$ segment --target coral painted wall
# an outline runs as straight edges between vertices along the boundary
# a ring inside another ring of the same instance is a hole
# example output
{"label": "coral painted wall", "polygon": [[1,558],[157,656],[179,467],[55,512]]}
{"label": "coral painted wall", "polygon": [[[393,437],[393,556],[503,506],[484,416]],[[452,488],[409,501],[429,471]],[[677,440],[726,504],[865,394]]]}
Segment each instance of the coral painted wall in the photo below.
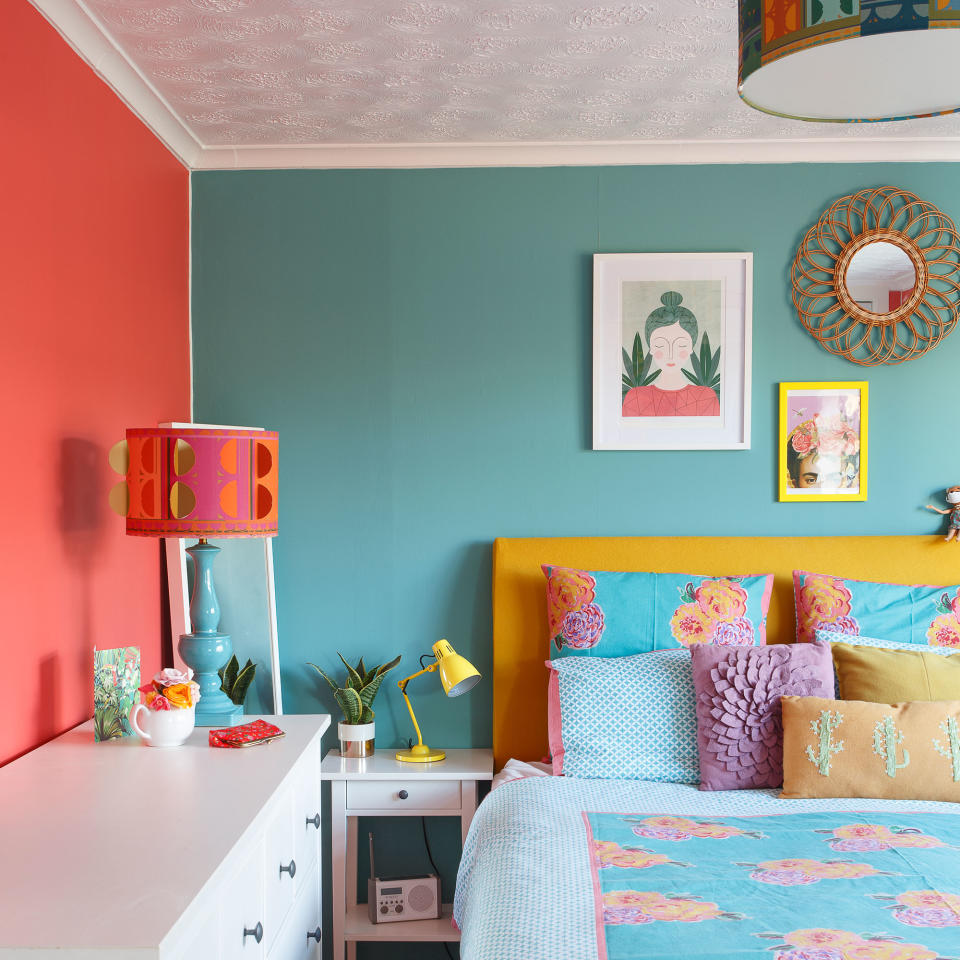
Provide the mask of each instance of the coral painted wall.
{"label": "coral painted wall", "polygon": [[107,508],[107,493],[117,478],[106,463],[107,451],[128,426],[189,418],[188,172],[25,0],[4,4],[4,28],[0,35],[0,114],[4,119],[4,148],[0,155],[4,215],[0,235],[0,314],[3,334],[0,368],[0,406],[7,427],[0,495],[4,528],[0,556],[0,654],[0,765],[92,715],[92,648],[133,644],[141,646],[145,673],[159,667],[161,642],[160,549],[157,542],[124,536],[123,521]]}

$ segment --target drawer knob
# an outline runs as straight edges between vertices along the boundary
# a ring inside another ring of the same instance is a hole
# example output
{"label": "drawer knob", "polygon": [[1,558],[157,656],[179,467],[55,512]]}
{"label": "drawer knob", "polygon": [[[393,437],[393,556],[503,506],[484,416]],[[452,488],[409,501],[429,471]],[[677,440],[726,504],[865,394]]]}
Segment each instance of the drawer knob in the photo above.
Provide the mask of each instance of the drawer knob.
{"label": "drawer knob", "polygon": [[263,930],[262,923],[258,922],[255,928],[249,929],[245,927],[243,933],[243,942],[245,943],[247,936],[253,936],[258,944],[262,941],[263,935]]}
{"label": "drawer knob", "polygon": [[398,798],[401,800],[406,800],[409,795],[407,790],[401,789],[398,794]]}
{"label": "drawer knob", "polygon": [[318,814],[317,812],[313,818],[306,818],[306,825],[313,824],[317,830],[320,828],[321,821],[319,812]]}
{"label": "drawer knob", "polygon": [[295,877],[296,871],[296,865],[295,860],[292,859],[289,865],[287,866],[280,865],[279,872],[281,877],[284,872],[287,872],[291,878]]}
{"label": "drawer knob", "polygon": [[321,941],[321,929],[319,926],[312,932],[307,932],[306,936],[308,940],[313,938],[319,944]]}

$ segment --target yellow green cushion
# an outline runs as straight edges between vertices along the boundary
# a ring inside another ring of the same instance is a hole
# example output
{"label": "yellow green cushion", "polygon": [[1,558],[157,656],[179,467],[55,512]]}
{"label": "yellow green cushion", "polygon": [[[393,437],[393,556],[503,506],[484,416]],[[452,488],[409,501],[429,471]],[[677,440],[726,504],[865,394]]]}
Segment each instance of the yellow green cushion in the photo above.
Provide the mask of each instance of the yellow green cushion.
{"label": "yellow green cushion", "polygon": [[860,646],[842,643],[831,644],[840,698],[877,703],[898,703],[908,701],[960,700],[960,653],[947,655],[931,653],[923,650],[893,650]]}

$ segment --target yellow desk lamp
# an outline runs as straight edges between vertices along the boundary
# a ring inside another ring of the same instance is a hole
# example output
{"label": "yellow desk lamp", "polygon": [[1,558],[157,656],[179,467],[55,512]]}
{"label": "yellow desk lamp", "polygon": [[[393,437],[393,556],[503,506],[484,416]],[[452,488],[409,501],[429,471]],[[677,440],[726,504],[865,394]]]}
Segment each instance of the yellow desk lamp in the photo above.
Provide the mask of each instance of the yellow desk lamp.
{"label": "yellow desk lamp", "polygon": [[397,751],[396,760],[412,762],[426,762],[444,760],[445,751],[432,749],[423,743],[422,735],[406,690],[407,684],[413,679],[423,674],[439,670],[440,678],[445,694],[450,697],[458,696],[470,690],[480,679],[480,674],[471,663],[456,653],[446,640],[443,639],[434,644],[432,648],[436,661],[398,683],[417,733],[418,743],[410,749]]}

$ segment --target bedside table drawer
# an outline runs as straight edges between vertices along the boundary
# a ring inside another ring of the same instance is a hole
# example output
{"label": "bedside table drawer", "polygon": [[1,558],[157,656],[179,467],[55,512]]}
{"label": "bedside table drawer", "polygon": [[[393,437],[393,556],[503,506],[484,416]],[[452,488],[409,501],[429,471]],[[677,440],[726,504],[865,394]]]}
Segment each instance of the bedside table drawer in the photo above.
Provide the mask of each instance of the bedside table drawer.
{"label": "bedside table drawer", "polygon": [[346,785],[346,806],[350,809],[362,809],[395,810],[399,814],[406,808],[413,810],[444,810],[459,811],[461,807],[460,780],[441,781],[437,780],[427,781],[410,778],[410,780],[374,781],[349,781]]}

